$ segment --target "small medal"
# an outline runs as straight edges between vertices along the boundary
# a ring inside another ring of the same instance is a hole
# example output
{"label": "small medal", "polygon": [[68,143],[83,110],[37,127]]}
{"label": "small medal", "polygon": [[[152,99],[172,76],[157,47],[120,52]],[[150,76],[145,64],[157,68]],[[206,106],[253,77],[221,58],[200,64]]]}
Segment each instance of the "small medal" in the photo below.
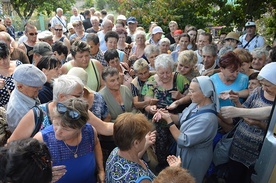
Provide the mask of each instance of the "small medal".
{"label": "small medal", "polygon": [[74,154],[74,158],[78,158],[78,155],[76,154]]}

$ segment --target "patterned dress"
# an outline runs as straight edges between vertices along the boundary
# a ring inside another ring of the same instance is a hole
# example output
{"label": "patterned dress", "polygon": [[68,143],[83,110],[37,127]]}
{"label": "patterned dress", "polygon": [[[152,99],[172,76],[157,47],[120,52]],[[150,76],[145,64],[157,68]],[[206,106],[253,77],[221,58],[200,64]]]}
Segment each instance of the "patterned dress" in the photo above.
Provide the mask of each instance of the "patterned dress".
{"label": "patterned dress", "polygon": [[138,179],[143,176],[147,176],[151,178],[151,179],[155,178],[155,176],[146,163],[144,162],[147,168],[148,169],[145,169],[140,165],[134,162],[128,160],[118,155],[118,148],[115,148],[111,153],[106,163],[106,173],[105,182],[110,183],[135,183],[137,179]]}
{"label": "patterned dress", "polygon": [[[235,132],[232,144],[230,151],[230,158],[235,161],[239,162],[243,164],[248,168],[252,165],[254,165],[259,155],[263,142],[263,140],[265,136],[265,130],[259,127],[254,125],[250,125],[242,120],[241,119],[240,123]],[[243,104],[246,108],[256,108],[268,106],[272,106],[273,105],[273,101],[271,101],[267,100],[264,96],[264,91],[260,88],[262,87],[257,87],[253,92]],[[261,122],[268,123],[268,119]]]}

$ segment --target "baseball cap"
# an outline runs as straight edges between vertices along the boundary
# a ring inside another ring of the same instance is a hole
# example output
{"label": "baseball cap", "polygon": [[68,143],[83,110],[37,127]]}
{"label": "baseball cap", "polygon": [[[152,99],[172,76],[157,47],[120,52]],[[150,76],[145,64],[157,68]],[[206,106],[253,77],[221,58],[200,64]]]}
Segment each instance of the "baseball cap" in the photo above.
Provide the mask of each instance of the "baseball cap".
{"label": "baseball cap", "polygon": [[256,26],[255,22],[251,21],[250,21],[246,23],[245,26],[245,27],[249,27]]}
{"label": "baseball cap", "polygon": [[257,78],[260,80],[263,79],[265,79],[275,85],[276,85],[276,71],[275,73],[276,67],[276,62],[272,62],[268,64],[267,64],[263,67],[259,73]]}
{"label": "baseball cap", "polygon": [[132,23],[137,23],[137,19],[134,17],[129,17],[127,20],[127,24]]}
{"label": "baseball cap", "polygon": [[162,33],[163,34],[164,33],[161,27],[159,26],[155,26],[157,27],[154,27],[152,31],[152,35],[153,35],[157,33]]}
{"label": "baseball cap", "polygon": [[225,40],[229,39],[233,39],[238,41],[239,43],[239,34],[235,32],[229,32],[225,38]]}
{"label": "baseball cap", "polygon": [[46,42],[38,42],[34,45],[33,50],[33,52],[37,54],[39,54],[43,56],[50,55],[52,54],[52,49],[50,45]]}
{"label": "baseball cap", "polygon": [[44,84],[47,80],[47,78],[45,74],[35,66],[31,64],[22,64],[17,67],[16,68],[14,72],[13,77],[15,81],[23,84],[27,86],[36,87],[40,87],[44,85]]}
{"label": "baseball cap", "polygon": [[86,71],[82,68],[78,67],[74,67],[72,68],[68,71],[67,75],[70,75],[75,76],[81,79],[84,85],[84,87],[88,92],[92,92],[94,91],[90,89],[87,85],[88,75]]}
{"label": "baseball cap", "polygon": [[123,15],[118,15],[117,20],[126,20],[126,17]]}

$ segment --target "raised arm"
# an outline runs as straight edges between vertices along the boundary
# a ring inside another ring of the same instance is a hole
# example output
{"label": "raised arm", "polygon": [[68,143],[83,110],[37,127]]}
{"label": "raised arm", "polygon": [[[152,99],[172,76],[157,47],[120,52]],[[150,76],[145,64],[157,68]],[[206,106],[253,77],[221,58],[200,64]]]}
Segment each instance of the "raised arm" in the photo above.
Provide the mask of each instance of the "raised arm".
{"label": "raised arm", "polygon": [[251,119],[264,120],[269,118],[272,107],[272,106],[257,108],[249,108],[251,109],[245,108],[239,108],[231,106],[226,106],[228,107],[222,107],[221,110],[221,115],[225,118],[243,117],[249,118]]}
{"label": "raised arm", "polygon": [[113,135],[113,125],[115,124],[111,123],[105,122],[96,117],[90,110],[89,113],[89,119],[88,123],[92,125],[97,131],[98,133],[102,135],[109,136]]}

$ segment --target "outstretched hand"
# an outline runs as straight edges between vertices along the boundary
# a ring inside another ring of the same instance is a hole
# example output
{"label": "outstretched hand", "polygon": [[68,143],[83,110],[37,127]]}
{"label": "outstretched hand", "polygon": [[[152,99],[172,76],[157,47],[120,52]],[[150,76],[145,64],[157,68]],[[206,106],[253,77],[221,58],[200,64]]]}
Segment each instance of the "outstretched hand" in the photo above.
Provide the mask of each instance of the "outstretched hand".
{"label": "outstretched hand", "polygon": [[53,166],[52,169],[52,181],[53,183],[58,181],[64,174],[65,176],[65,174],[67,170],[66,171],[66,166],[62,165],[58,166]]}
{"label": "outstretched hand", "polygon": [[167,161],[170,167],[171,166],[180,167],[181,165],[181,158],[179,156],[177,157],[173,155],[169,155],[167,158]]}
{"label": "outstretched hand", "polygon": [[152,132],[147,133],[146,137],[145,135],[146,140],[146,144],[149,146],[153,145],[155,143],[156,139],[156,131],[152,131]]}

